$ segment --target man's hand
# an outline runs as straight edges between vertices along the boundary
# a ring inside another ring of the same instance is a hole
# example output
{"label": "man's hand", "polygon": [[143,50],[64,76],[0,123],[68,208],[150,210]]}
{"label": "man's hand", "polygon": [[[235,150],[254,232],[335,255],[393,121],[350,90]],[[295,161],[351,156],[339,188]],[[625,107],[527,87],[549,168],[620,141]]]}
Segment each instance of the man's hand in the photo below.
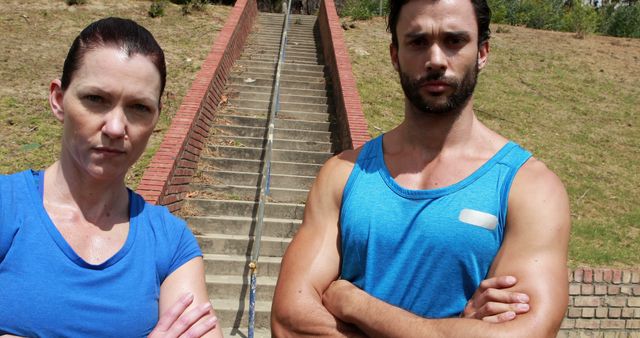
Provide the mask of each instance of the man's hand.
{"label": "man's hand", "polygon": [[185,310],[190,306],[194,299],[194,294],[187,293],[183,296],[160,317],[157,325],[148,337],[154,338],[185,337],[200,337],[207,333],[212,331],[217,325],[217,318],[213,317],[201,323],[196,324],[201,318],[207,315],[211,312],[211,304],[207,302],[185,313]]}
{"label": "man's hand", "polygon": [[515,277],[511,276],[500,276],[487,279],[482,282],[472,297],[467,303],[461,317],[471,319],[480,319],[487,322],[498,323],[509,321],[513,319],[519,314],[525,313],[529,311],[529,297],[525,294],[504,290],[515,285],[517,281]]}
{"label": "man's hand", "polygon": [[322,295],[322,302],[324,306],[329,312],[340,320],[348,322],[348,306],[353,304],[349,297],[354,296],[354,301],[357,301],[357,293],[364,292],[360,289],[348,281],[344,280],[337,280],[332,282]]}

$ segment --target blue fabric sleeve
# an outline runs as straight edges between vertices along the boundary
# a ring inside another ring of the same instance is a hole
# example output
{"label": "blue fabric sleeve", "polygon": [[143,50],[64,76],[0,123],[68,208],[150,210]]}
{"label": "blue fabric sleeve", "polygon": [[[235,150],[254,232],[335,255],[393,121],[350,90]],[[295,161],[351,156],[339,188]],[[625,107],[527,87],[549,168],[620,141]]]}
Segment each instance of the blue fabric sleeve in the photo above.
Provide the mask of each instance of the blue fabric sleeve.
{"label": "blue fabric sleeve", "polygon": [[5,256],[11,247],[14,238],[19,228],[19,227],[11,209],[19,206],[15,205],[22,203],[14,201],[16,186],[16,184],[23,176],[15,173],[14,175],[0,175],[0,262],[3,262]]}
{"label": "blue fabric sleeve", "polygon": [[202,255],[202,253],[195,237],[184,221],[180,220],[179,221],[181,232],[177,237],[179,240],[167,272],[167,276],[176,270],[184,264],[194,258]]}

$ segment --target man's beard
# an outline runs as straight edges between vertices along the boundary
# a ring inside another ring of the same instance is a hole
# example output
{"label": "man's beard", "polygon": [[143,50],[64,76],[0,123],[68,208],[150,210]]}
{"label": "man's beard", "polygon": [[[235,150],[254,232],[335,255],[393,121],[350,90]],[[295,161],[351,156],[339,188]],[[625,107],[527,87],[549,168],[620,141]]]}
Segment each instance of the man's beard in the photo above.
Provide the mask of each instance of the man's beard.
{"label": "man's beard", "polygon": [[[425,114],[442,116],[455,115],[459,114],[464,106],[472,95],[476,86],[478,73],[479,71],[477,61],[469,67],[468,67],[461,80],[454,77],[444,76],[444,72],[440,71],[433,71],[418,79],[414,80],[400,69],[399,70],[401,84],[406,97],[414,107]],[[445,83],[453,89],[453,93],[449,95],[444,103],[431,102],[420,94],[420,89],[427,81],[440,81]]]}

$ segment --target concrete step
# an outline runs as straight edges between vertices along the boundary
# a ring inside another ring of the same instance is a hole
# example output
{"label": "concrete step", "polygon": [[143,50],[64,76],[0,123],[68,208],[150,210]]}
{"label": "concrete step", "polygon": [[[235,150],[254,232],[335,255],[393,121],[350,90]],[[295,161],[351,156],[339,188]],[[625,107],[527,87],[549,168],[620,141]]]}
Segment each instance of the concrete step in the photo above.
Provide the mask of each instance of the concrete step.
{"label": "concrete step", "polygon": [[[294,102],[288,102],[280,101],[278,111],[291,111],[303,113],[314,113],[325,114],[325,120],[327,120],[330,107],[325,104],[306,103]],[[246,108],[269,109],[271,105],[270,99],[267,101],[260,100],[240,99],[239,100],[233,99],[229,100],[230,104],[239,107]]]}
{"label": "concrete step", "polygon": [[[196,238],[203,252],[214,254],[241,255],[250,255],[253,244],[253,239],[246,235],[228,235],[216,234],[214,235],[196,235]],[[261,256],[269,256],[282,257],[291,239],[285,239],[274,237],[263,236],[261,243]]]}
{"label": "concrete step", "polygon": [[[274,138],[281,139],[295,139],[303,141],[314,141],[325,142],[331,138],[331,132],[314,131],[294,129],[285,129],[276,127],[274,134]],[[232,135],[254,137],[265,137],[267,129],[265,128],[230,125],[218,125],[214,125],[213,135]]]}
{"label": "concrete step", "polygon": [[[319,152],[331,152],[332,144],[329,142],[317,142],[309,141],[287,140],[273,139],[273,149],[288,150],[310,151]],[[262,138],[230,136],[221,136],[216,137],[216,141],[220,141],[221,144],[239,147],[243,147],[262,148],[266,141]]]}
{"label": "concrete step", "polygon": [[[326,89],[326,85],[323,78],[322,81],[317,80],[313,82],[297,81],[295,80],[281,79],[280,84],[281,88],[304,89],[322,90]],[[264,78],[253,78],[252,77],[250,81],[247,77],[241,77],[232,75],[229,80],[229,84],[235,85],[256,86],[274,86],[274,79]]]}
{"label": "concrete step", "polygon": [[[333,154],[329,152],[323,152],[279,149],[272,149],[272,161],[318,164],[322,164],[328,160]],[[227,158],[231,158],[257,160],[261,160],[264,154],[264,148],[244,147],[239,147],[220,145],[208,145],[208,147],[213,153],[216,156]]]}
{"label": "concrete step", "polygon": [[[247,323],[244,323],[242,327],[238,328],[232,328],[230,327],[226,328],[226,327],[222,329],[224,337],[239,338],[246,338],[249,336],[248,332]],[[254,338],[272,338],[270,329],[266,328],[260,329],[254,329]]]}
{"label": "concrete step", "polygon": [[[274,67],[264,67],[263,68],[264,64],[261,63],[253,66],[244,66],[240,65],[234,68],[234,73],[240,76],[244,76],[244,74],[265,74],[273,76],[276,72],[275,64],[274,62]],[[315,77],[324,78],[324,72],[320,71],[288,70],[290,69],[281,69],[281,76],[293,75],[294,76],[300,76]]]}
{"label": "concrete step", "polygon": [[[250,256],[240,256],[213,254],[204,254],[204,258],[205,270],[207,274],[220,275],[226,274],[245,275],[249,273],[248,265],[251,259]],[[280,257],[259,257],[257,276],[275,277],[277,278],[279,274],[281,259]]]}
{"label": "concrete step", "polygon": [[[214,184],[219,185],[238,186],[257,187],[260,183],[261,175],[258,173],[252,173],[218,170],[203,170],[201,173],[202,176],[208,178]],[[285,175],[283,174],[270,174],[270,184],[271,188],[293,189],[298,189],[309,190],[316,176]],[[240,195],[238,197],[233,199],[240,199]]]}
{"label": "concrete step", "polygon": [[[256,222],[255,218],[250,216],[190,216],[185,218],[194,233],[200,235],[209,234],[242,235],[253,234],[255,230]],[[301,220],[265,218],[263,225],[263,235],[273,237],[292,238],[297,231],[301,223]],[[230,274],[236,272],[224,272]],[[279,260],[275,263],[279,264]]]}
{"label": "concrete step", "polygon": [[[208,293],[210,298],[222,298],[231,295],[237,295],[246,294],[245,300],[249,299],[250,278],[249,275],[215,275],[209,274],[205,277]],[[256,293],[256,301],[270,301],[272,300],[277,278],[278,277],[257,276]]]}
{"label": "concrete step", "polygon": [[[219,319],[219,323],[223,328],[236,327],[246,327],[248,323],[249,306],[248,301],[236,299],[219,299],[210,299],[213,307],[214,308]],[[268,330],[270,327],[270,317],[271,301],[256,301],[255,307],[256,309],[255,326],[257,329]],[[234,336],[238,337],[238,332]]]}
{"label": "concrete step", "polygon": [[[249,201],[258,201],[260,192],[257,184],[250,186],[246,181],[236,185],[217,184],[197,183],[192,182],[190,186],[192,193],[191,197],[213,197],[217,199],[227,199]],[[271,202],[296,203],[301,203],[305,202],[308,194],[308,189],[283,188],[279,187],[271,186],[269,190],[268,199]]]}
{"label": "concrete step", "polygon": [[[324,76],[311,75],[313,76],[304,75],[300,72],[294,71],[286,71],[281,73],[280,77],[281,81],[285,80],[290,81],[298,81],[316,83],[326,83]],[[244,80],[248,78],[254,78],[267,79],[271,80],[275,79],[275,70],[271,72],[247,70],[242,72],[234,73],[233,72],[232,77],[238,77]]]}
{"label": "concrete step", "polygon": [[[309,57],[291,56],[287,56],[284,60],[285,63],[297,63],[317,65],[322,63],[322,59],[318,57]],[[277,55],[258,54],[252,55],[254,54],[243,54],[240,58],[240,60],[260,61],[264,61],[273,62],[277,61],[278,57]]]}
{"label": "concrete step", "polygon": [[[283,69],[296,71],[300,70],[307,71],[324,71],[325,67],[324,65],[308,65],[298,64],[284,63]],[[276,61],[268,61],[239,59],[236,63],[241,66],[257,66],[271,68],[275,69]]]}
{"label": "concrete step", "polygon": [[[200,159],[203,164],[210,166],[218,170],[227,171],[235,171],[251,173],[259,173],[263,163],[259,160],[249,160],[230,158],[225,158],[206,156],[202,156]],[[322,165],[318,164],[311,164],[291,162],[272,161],[271,172],[273,174],[285,174],[296,173],[297,175],[308,176],[316,176]]]}
{"label": "concrete step", "polygon": [[[280,95],[290,95],[330,97],[332,96],[331,88],[321,89],[321,90],[298,88],[286,88],[280,87]],[[243,84],[228,84],[227,91],[232,94],[244,91],[252,92],[267,93],[271,96],[273,89],[272,85],[264,86],[259,86],[251,84]]]}
{"label": "concrete step", "polygon": [[[305,48],[297,46],[288,46],[285,50],[285,59],[289,57],[296,57],[317,58],[320,56],[314,47],[314,49]],[[274,45],[263,45],[259,46],[248,46],[243,52],[243,53],[255,55],[258,54],[262,54],[272,56],[277,56],[280,52],[280,46]]]}
{"label": "concrete step", "polygon": [[[328,113],[317,113],[301,112],[282,109],[276,112],[276,116],[280,119],[285,120],[298,120],[316,122],[328,122],[331,117]],[[269,113],[269,110],[265,108],[261,109],[257,108],[233,107],[228,107],[228,113],[238,116],[244,116],[256,118],[266,118]],[[333,111],[333,107],[329,107],[329,111]]]}
{"label": "concrete step", "polygon": [[[312,131],[330,131],[330,122],[311,121],[287,119],[276,118],[275,123],[275,128],[288,129],[292,129]],[[216,120],[216,124],[245,126],[250,127],[260,127],[267,128],[267,119],[262,117],[255,117],[249,116],[220,114]]]}
{"label": "concrete step", "polygon": [[[258,204],[252,201],[209,200],[209,199],[188,198],[186,203],[193,215],[226,216],[252,217],[257,210]],[[304,212],[304,204],[286,203],[265,203],[265,218],[297,219],[301,220]]]}
{"label": "concrete step", "polygon": [[[279,99],[281,104],[281,110],[286,110],[282,108],[282,104],[295,103],[312,104],[327,105],[329,101],[326,95],[320,96],[307,96],[291,94],[280,94]],[[234,100],[236,99],[241,100],[245,99],[265,101],[270,101],[272,97],[272,94],[268,92],[257,92],[244,91],[240,92],[230,100]]]}

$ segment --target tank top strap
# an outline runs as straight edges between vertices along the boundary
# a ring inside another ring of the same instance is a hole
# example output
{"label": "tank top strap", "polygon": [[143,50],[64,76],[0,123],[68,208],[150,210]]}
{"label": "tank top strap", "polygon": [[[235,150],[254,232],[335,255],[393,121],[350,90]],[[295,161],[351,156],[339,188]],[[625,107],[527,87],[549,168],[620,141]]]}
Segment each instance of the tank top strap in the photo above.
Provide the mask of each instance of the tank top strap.
{"label": "tank top strap", "polygon": [[500,198],[502,205],[499,216],[501,224],[506,224],[507,216],[509,193],[514,179],[519,169],[532,157],[532,153],[524,149],[517,143],[510,141],[509,144],[511,147],[507,153],[500,161],[501,164],[509,168],[509,169],[503,179],[500,194]]}
{"label": "tank top strap", "polygon": [[505,155],[500,159],[499,163],[500,163],[514,169],[514,174],[532,155],[531,153],[523,148],[518,144],[510,140],[507,145],[509,148]]}
{"label": "tank top strap", "polygon": [[382,148],[380,144],[382,141],[382,135],[381,135],[367,142],[363,145],[348,179],[343,191],[342,201],[344,202],[348,197],[352,187],[361,175],[368,173],[379,171],[379,161],[375,160],[380,156],[383,156],[381,152]]}

